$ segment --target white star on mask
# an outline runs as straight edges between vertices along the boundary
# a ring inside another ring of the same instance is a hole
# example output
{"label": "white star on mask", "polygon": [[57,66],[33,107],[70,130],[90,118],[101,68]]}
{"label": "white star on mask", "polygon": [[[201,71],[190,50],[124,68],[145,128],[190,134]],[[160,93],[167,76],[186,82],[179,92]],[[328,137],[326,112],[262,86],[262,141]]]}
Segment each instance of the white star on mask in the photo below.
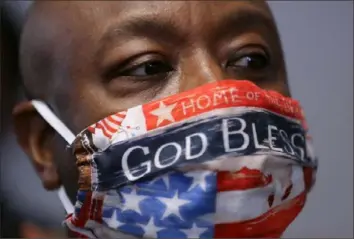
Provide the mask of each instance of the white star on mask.
{"label": "white star on mask", "polygon": [[171,122],[175,122],[175,120],[172,115],[172,111],[175,107],[177,103],[175,103],[171,105],[167,106],[161,101],[158,109],[153,110],[149,113],[151,114],[158,117],[157,124],[158,127],[164,120],[167,120]]}
{"label": "white star on mask", "polygon": [[164,183],[166,186],[167,190],[168,190],[170,185],[169,184],[169,174],[171,173],[165,173],[167,174],[160,176],[162,177],[157,177],[153,179],[153,180],[149,182],[150,185],[161,179],[162,179]]}
{"label": "white star on mask", "polygon": [[116,209],[114,209],[113,212],[112,216],[109,218],[103,218],[103,220],[109,227],[114,229],[118,229],[118,227],[119,227],[125,224],[126,223],[122,223],[118,221],[117,216]]}
{"label": "white star on mask", "polygon": [[154,224],[154,220],[153,217],[151,217],[146,225],[140,224],[140,226],[142,226],[144,230],[144,237],[153,238],[158,238],[158,237],[157,233],[161,230],[165,228],[161,227],[159,227]]}
{"label": "white star on mask", "polygon": [[122,208],[124,211],[128,210],[132,210],[137,212],[137,213],[141,214],[140,205],[139,207],[140,202],[146,198],[147,196],[138,195],[135,187],[132,187],[132,190],[130,194],[122,192],[125,202]]}
{"label": "white star on mask", "polygon": [[159,197],[158,199],[165,204],[166,208],[162,216],[161,220],[173,214],[177,216],[182,220],[183,220],[181,214],[180,216],[179,208],[184,205],[190,203],[190,201],[183,199],[178,198],[178,193],[176,190],[175,196],[174,194],[173,198],[165,198]]}
{"label": "white star on mask", "polygon": [[185,176],[190,177],[191,177],[193,181],[192,182],[191,186],[189,187],[187,191],[189,191],[195,187],[198,186],[204,191],[206,191],[207,184],[206,179],[207,176],[211,175],[211,173],[207,171],[192,171],[187,173],[186,172]]}
{"label": "white star on mask", "polygon": [[186,229],[180,230],[184,233],[185,233],[188,238],[199,238],[201,234],[205,232],[208,228],[201,228],[197,227],[195,223],[193,224],[191,229]]}

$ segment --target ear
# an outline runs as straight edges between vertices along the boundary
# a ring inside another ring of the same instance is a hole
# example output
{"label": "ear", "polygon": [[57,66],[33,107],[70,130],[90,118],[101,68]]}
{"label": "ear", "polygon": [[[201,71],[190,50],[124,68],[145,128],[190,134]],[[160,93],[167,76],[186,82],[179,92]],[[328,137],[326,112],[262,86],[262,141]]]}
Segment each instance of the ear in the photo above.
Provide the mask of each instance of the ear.
{"label": "ear", "polygon": [[54,162],[54,141],[55,131],[37,112],[31,103],[27,101],[19,104],[14,108],[13,113],[15,131],[18,142],[22,148],[31,159],[34,166],[44,186],[48,190],[53,190],[59,188],[61,184],[55,163]]}

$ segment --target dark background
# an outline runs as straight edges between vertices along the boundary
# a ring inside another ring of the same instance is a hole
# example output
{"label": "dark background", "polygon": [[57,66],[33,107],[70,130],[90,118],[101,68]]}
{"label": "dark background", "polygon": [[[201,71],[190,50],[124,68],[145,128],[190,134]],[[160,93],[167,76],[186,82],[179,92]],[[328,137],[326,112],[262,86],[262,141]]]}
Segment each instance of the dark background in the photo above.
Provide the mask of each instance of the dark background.
{"label": "dark background", "polygon": [[[11,18],[8,11],[1,5],[1,73],[0,104],[1,110],[0,129],[2,134],[4,132],[4,128],[8,123],[10,119],[9,114],[10,116],[11,109],[15,102],[17,89],[19,85],[18,68],[18,39],[19,33],[15,26],[14,22],[11,22]],[[20,237],[18,232],[19,230],[18,226],[21,219],[19,214],[12,210],[10,204],[6,199],[1,189],[0,190],[0,230],[0,238],[13,237]],[[0,163],[2,163],[1,159]]]}

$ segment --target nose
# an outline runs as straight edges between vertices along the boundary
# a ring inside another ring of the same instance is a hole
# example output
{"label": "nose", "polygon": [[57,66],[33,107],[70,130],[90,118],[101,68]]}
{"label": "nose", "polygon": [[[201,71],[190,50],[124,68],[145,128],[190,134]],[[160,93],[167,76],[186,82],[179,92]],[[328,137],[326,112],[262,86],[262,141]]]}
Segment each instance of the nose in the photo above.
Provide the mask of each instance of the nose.
{"label": "nose", "polygon": [[179,87],[180,92],[186,91],[197,87],[202,85],[224,79],[225,75],[224,75],[222,67],[217,60],[212,57],[208,52],[201,49],[197,49],[187,56],[184,57],[182,62],[180,65],[180,89]]}

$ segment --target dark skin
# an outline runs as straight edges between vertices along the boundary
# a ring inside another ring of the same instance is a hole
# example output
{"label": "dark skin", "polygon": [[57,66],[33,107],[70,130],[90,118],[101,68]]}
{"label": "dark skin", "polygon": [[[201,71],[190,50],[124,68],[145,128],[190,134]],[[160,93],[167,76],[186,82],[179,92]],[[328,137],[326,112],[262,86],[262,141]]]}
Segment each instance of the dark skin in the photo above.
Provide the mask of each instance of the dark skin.
{"label": "dark skin", "polygon": [[[62,1],[52,2],[41,1],[32,8],[23,34],[21,46],[21,65],[23,78],[26,87],[32,98],[43,100],[51,107],[56,115],[76,134],[89,125],[113,113],[160,98],[200,86],[207,83],[224,79],[248,79],[263,88],[277,91],[285,95],[289,94],[281,45],[274,21],[268,6],[263,1],[185,2],[148,2],[124,1],[95,2],[91,1],[67,2]],[[53,190],[64,184],[70,198],[74,203],[77,189],[77,173],[74,156],[66,148],[66,142],[42,119],[28,101],[15,107],[14,115],[19,143],[31,158],[46,189]]]}

